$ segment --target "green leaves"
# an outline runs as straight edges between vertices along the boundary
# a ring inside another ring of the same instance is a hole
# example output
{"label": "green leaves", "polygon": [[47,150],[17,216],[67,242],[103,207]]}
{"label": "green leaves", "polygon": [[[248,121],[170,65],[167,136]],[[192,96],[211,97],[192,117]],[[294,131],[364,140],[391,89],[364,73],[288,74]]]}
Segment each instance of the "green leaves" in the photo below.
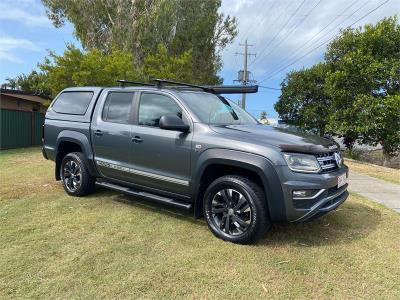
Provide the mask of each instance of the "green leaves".
{"label": "green leaves", "polygon": [[329,107],[331,104],[331,100],[329,96],[325,91],[325,76],[327,69],[326,65],[322,64],[318,64],[309,69],[305,69],[289,73],[282,83],[281,86],[282,93],[275,107],[282,119],[291,124],[296,125],[309,130],[317,130],[321,136],[326,132],[326,127],[328,120],[329,112]]}
{"label": "green leaves", "polygon": [[173,57],[168,54],[166,47],[160,44],[157,49],[157,53],[149,55],[145,58],[143,72],[147,80],[154,78],[166,78],[174,80],[181,81],[191,82],[193,70],[193,60],[192,51],[188,51],[179,56]]}
{"label": "green leaves", "polygon": [[110,53],[114,48],[131,53],[134,68],[142,69],[149,54],[157,57],[160,45],[164,46],[168,55],[172,57],[181,57],[191,52],[194,67],[189,82],[215,84],[223,81],[217,74],[221,67],[220,51],[224,49],[233,39],[237,34],[237,23],[235,18],[221,14],[218,10],[221,5],[221,0],[198,0],[194,1],[182,0],[78,0],[74,1],[54,0],[42,0],[48,15],[56,27],[62,27],[66,20],[73,24],[75,35],[80,41],[85,49],[98,49],[103,52]]}
{"label": "green leaves", "polygon": [[[288,74],[282,84],[282,94],[276,108],[282,118],[307,129],[317,128],[320,133],[324,132],[318,128],[318,124],[327,131],[344,137],[346,145],[351,148],[355,141],[372,145],[381,144],[386,155],[394,155],[400,148],[400,28],[397,17],[383,19],[375,25],[367,25],[363,28],[343,30],[341,34],[329,44],[325,56],[325,62],[309,69],[297,71]],[[317,68],[324,70],[318,73]]]}
{"label": "green leaves", "polygon": [[182,81],[191,81],[193,70],[193,62],[192,51],[188,51],[178,56],[170,56],[167,52],[166,47],[160,44],[155,54],[149,54],[144,60],[143,68],[138,68],[134,66],[131,52],[114,49],[106,53],[97,49],[93,49],[86,51],[80,49],[72,45],[68,45],[63,55],[58,55],[52,51],[39,65],[40,73],[34,71],[28,75],[23,74],[14,79],[8,80],[13,84],[22,88],[27,91],[44,90],[48,95],[55,97],[63,88],[74,86],[115,86],[118,79],[123,79],[144,81],[148,81],[154,78],[165,78]]}

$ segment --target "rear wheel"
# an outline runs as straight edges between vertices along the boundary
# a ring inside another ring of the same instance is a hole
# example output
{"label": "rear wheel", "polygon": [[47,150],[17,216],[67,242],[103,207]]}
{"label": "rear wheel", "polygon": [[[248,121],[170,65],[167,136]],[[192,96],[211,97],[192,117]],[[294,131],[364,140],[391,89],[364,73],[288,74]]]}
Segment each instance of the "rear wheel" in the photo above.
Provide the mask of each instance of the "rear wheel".
{"label": "rear wheel", "polygon": [[270,226],[264,192],[259,186],[252,181],[242,176],[228,175],[217,179],[209,185],[205,193],[203,204],[203,209],[206,220],[211,231],[218,237],[224,240],[236,243],[247,244],[254,242],[263,235]]}
{"label": "rear wheel", "polygon": [[60,170],[60,175],[63,186],[65,190],[69,195],[76,196],[83,196],[89,194],[93,192],[95,188],[95,178],[90,174],[85,161],[83,154],[79,152],[73,152],[68,154],[63,158]]}

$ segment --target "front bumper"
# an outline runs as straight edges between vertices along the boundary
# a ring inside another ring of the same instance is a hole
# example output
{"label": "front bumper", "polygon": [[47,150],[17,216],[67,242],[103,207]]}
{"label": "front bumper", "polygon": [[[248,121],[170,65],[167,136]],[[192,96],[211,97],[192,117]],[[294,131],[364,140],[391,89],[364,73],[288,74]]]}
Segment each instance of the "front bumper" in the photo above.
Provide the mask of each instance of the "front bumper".
{"label": "front bumper", "polygon": [[[345,201],[348,197],[347,184],[337,189],[338,177],[344,174],[348,177],[348,170],[347,166],[343,166],[339,169],[332,172],[320,174],[310,174],[293,172],[286,166],[281,166],[276,169],[282,183],[282,187],[284,198],[287,221],[294,222],[302,222],[311,220],[321,216],[335,209]],[[297,200],[293,199],[293,190],[302,190],[312,189],[318,191],[312,199]]]}

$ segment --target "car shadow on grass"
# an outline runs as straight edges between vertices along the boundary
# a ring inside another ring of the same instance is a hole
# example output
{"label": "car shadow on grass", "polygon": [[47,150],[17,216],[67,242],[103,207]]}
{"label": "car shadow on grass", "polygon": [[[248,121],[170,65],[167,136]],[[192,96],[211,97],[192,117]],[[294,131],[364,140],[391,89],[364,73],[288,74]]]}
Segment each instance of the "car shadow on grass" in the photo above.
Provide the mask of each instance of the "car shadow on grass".
{"label": "car shadow on grass", "polygon": [[86,197],[91,197],[95,198],[100,196],[103,197],[109,195],[114,195],[112,200],[121,203],[134,207],[147,210],[152,214],[158,213],[191,223],[192,224],[200,226],[207,226],[205,221],[202,219],[196,220],[193,216],[193,211],[176,208],[165,204],[154,202],[150,200],[144,199],[139,197],[131,196],[112,191],[99,187],[96,188],[96,193],[95,193]]}
{"label": "car shadow on grass", "polygon": [[274,224],[269,233],[257,245],[267,245],[272,246],[276,245],[289,244],[295,246],[303,247],[334,244],[347,243],[364,238],[376,229],[382,218],[382,214],[379,209],[366,205],[360,202],[351,202],[345,203],[337,209],[327,214],[316,220],[303,223],[284,223]]}
{"label": "car shadow on grass", "polygon": [[[256,246],[275,246],[287,244],[299,247],[307,247],[311,246],[347,243],[364,238],[376,229],[377,225],[381,222],[382,214],[379,209],[365,204],[359,201],[347,201],[340,207],[316,220],[302,223],[275,223],[263,238],[257,242]],[[178,219],[196,226],[207,226],[204,218],[200,219],[194,219],[192,210],[184,210],[132,196],[130,196],[99,188],[97,192],[89,197],[94,197],[110,195],[114,195],[113,200],[134,207],[147,210],[151,213],[159,214]]]}

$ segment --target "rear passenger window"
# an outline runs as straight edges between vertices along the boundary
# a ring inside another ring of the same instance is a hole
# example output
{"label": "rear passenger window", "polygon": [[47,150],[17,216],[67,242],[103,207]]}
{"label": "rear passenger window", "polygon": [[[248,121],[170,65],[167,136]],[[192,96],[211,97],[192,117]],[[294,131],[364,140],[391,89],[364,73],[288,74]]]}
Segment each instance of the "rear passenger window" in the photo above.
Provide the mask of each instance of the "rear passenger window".
{"label": "rear passenger window", "polygon": [[88,107],[93,96],[93,92],[80,92],[63,92],[56,100],[52,107],[52,109],[58,113],[78,115],[84,115]]}
{"label": "rear passenger window", "polygon": [[102,116],[103,120],[109,122],[120,123],[125,124],[129,123],[130,114],[134,93],[111,92],[108,95],[104,105]]}
{"label": "rear passenger window", "polygon": [[171,114],[176,115],[182,119],[182,110],[170,97],[159,94],[143,93],[141,96],[139,108],[139,125],[142,125],[155,127],[159,127],[159,121],[161,116]]}

